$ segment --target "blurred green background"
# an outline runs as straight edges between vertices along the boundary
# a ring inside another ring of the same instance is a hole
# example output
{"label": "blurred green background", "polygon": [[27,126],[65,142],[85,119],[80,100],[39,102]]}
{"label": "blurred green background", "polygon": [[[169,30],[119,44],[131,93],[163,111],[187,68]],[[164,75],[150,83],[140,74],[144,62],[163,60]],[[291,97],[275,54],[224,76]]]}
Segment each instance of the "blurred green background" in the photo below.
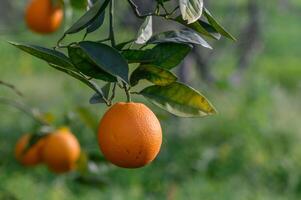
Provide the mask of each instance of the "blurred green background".
{"label": "blurred green background", "polygon": [[[223,39],[218,42],[209,41],[214,47],[213,51],[196,49],[176,71],[183,80],[204,93],[218,109],[219,115],[201,119],[182,119],[174,117],[146,102],[156,113],[160,119],[164,134],[163,146],[157,159],[150,165],[140,169],[128,170],[115,167],[103,161],[89,165],[94,175],[88,180],[79,179],[77,173],[57,176],[51,173],[43,166],[35,168],[24,168],[14,160],[14,144],[22,134],[35,130],[36,124],[30,118],[11,107],[0,105],[0,199],[48,200],[77,199],[161,199],[176,200],[181,199],[228,200],[265,200],[300,199],[301,195],[301,72],[300,42],[301,28],[300,24],[301,0],[270,0],[266,1],[246,0],[228,0],[226,1],[209,1],[205,2],[215,15],[238,39],[237,44]],[[26,1],[15,1],[0,0],[0,80],[12,83],[25,94],[22,99],[4,87],[0,87],[0,96],[24,101],[29,105],[52,115],[57,126],[69,124],[75,135],[79,138],[82,148],[89,152],[100,155],[97,144],[94,128],[106,109],[104,105],[89,105],[88,101],[93,91],[77,81],[48,67],[45,63],[26,54],[9,45],[7,41],[19,41],[53,47],[65,28],[50,36],[41,36],[28,31],[23,21],[23,14]],[[142,21],[135,21],[124,1],[117,1],[118,17],[118,42],[134,37],[136,28]],[[88,39],[100,39],[106,36],[106,29],[104,28],[94,34]],[[153,1],[138,0],[144,9]],[[76,20],[83,11],[78,10],[73,13],[72,21]],[[167,28],[160,22],[156,22],[155,29]],[[70,37],[70,39],[80,39],[82,35]],[[118,100],[124,100],[124,96],[118,95]],[[138,102],[144,99],[135,98]]]}

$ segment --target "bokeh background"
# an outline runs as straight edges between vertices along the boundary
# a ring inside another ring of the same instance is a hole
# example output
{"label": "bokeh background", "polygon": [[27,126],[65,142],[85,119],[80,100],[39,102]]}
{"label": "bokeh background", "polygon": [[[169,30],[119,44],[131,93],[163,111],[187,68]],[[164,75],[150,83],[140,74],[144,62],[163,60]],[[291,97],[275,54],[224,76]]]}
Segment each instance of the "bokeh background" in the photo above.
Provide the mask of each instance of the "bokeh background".
{"label": "bokeh background", "polygon": [[[23,16],[27,1],[23,0],[0,0],[0,80],[12,83],[25,94],[23,99],[4,87],[0,87],[0,96],[24,102],[28,105],[48,114],[57,126],[69,125],[80,140],[82,148],[100,158],[99,162],[91,163],[92,175],[86,179],[81,178],[76,172],[59,176],[51,173],[43,166],[35,168],[24,168],[14,160],[14,146],[17,139],[23,134],[35,130],[36,124],[30,118],[11,107],[0,105],[0,199],[34,200],[91,199],[157,199],[180,200],[184,199],[225,200],[281,200],[301,198],[301,75],[300,38],[301,0],[245,0],[205,1],[205,5],[210,8],[215,15],[238,39],[236,43],[223,39],[217,42],[208,40],[215,50],[211,51],[201,48],[196,48],[175,71],[183,81],[198,89],[209,98],[219,111],[218,115],[200,119],[182,119],[174,117],[146,102],[156,113],[160,119],[164,133],[163,145],[159,157],[150,165],[141,169],[129,170],[117,168],[103,161],[97,146],[95,131],[96,125],[106,109],[104,105],[89,105],[88,101],[93,92],[76,80],[50,68],[44,63],[12,47],[6,41],[18,41],[53,47],[65,28],[52,35],[43,36],[32,33],[25,26]],[[134,36],[141,22],[135,19],[125,1],[117,1],[117,35],[119,43]],[[147,11],[154,1],[148,0],[136,0],[142,10]],[[107,33],[105,27],[87,38],[91,39],[103,39]],[[158,20],[155,20],[155,30],[172,28]],[[74,21],[84,12],[76,9],[69,21]],[[82,34],[68,38],[72,40],[80,39]],[[118,95],[118,100],[124,100],[124,96]],[[145,101],[136,97],[135,101]]]}

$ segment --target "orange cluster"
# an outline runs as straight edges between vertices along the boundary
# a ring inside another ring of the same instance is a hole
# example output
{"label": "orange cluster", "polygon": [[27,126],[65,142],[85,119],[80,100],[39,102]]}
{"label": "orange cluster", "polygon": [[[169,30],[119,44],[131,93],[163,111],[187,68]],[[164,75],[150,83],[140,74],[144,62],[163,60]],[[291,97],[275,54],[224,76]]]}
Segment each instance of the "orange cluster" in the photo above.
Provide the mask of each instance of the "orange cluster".
{"label": "orange cluster", "polygon": [[[106,159],[115,165],[125,168],[137,168],[145,166],[154,160],[158,154],[160,150],[162,142],[162,129],[159,121],[153,112],[146,106],[140,103],[127,103],[119,102],[112,106],[105,114],[99,123],[98,136],[98,142],[101,150]],[[24,166],[34,166],[41,163],[46,164],[51,171],[58,173],[68,172],[75,168],[77,162],[80,156],[80,146],[76,138],[68,128],[61,128],[55,132],[41,139],[28,149],[26,149],[30,138],[28,134],[21,137],[16,146],[15,156]]]}
{"label": "orange cluster", "polygon": [[20,138],[16,145],[15,151],[15,155],[18,161],[20,161],[23,165],[28,166],[35,166],[42,163],[46,164],[50,170],[56,173],[62,173],[70,171],[74,169],[77,161],[80,155],[80,146],[76,137],[72,134],[68,128],[62,128],[45,137],[41,139],[36,143],[28,149],[26,149],[31,136],[28,133]]}

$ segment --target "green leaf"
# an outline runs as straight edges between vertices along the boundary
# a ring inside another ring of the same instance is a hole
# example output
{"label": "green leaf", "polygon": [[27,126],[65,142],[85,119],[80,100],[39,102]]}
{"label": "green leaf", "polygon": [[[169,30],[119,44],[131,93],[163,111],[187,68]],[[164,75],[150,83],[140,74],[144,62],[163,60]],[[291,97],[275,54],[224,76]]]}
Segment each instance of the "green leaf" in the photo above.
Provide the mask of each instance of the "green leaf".
{"label": "green leaf", "polygon": [[78,44],[85,53],[99,68],[116,77],[120,78],[127,83],[129,82],[128,80],[128,76],[129,70],[128,65],[126,61],[118,51],[111,47],[107,45],[99,43],[87,41],[83,41]]}
{"label": "green leaf", "polygon": [[90,33],[95,31],[103,25],[105,17],[105,12],[106,11],[102,12],[101,16],[100,14],[99,16],[87,29],[87,33]]}
{"label": "green leaf", "polygon": [[81,75],[71,70],[69,70],[65,68],[63,68],[59,66],[49,63],[49,65],[55,69],[65,73],[80,81],[89,87],[96,92],[99,96],[103,96],[103,94],[101,90],[97,85],[97,84],[92,81],[87,79]]}
{"label": "green leaf", "polygon": [[156,85],[145,88],[139,93],[159,107],[177,116],[184,117],[201,117],[214,114],[216,113],[216,111],[209,101],[200,93],[194,89],[181,83],[175,82],[171,84],[166,86],[160,86]]}
{"label": "green leaf", "polygon": [[230,33],[226,31],[224,27],[217,22],[211,14],[205,7],[204,9],[204,13],[209,23],[222,35],[234,41],[236,41],[236,38],[230,34]]}
{"label": "green leaf", "polygon": [[116,49],[121,50],[127,45],[133,42],[135,42],[135,39],[131,39],[131,40],[124,42],[121,43],[115,46]]}
{"label": "green leaf", "polygon": [[11,42],[9,43],[24,51],[32,55],[49,63],[51,63],[55,65],[57,65],[70,70],[77,71],[75,67],[73,65],[70,59],[62,53],[58,51],[34,45],[31,45]]}
{"label": "green leaf", "polygon": [[149,50],[150,49],[146,50],[129,49],[121,51],[122,56],[126,59],[128,63],[149,63],[153,61],[155,60],[152,58],[150,58],[146,55],[151,51]]}
{"label": "green leaf", "polygon": [[171,43],[163,43],[156,45],[150,52],[147,56],[154,59],[154,61],[150,63],[166,69],[171,69],[179,65],[192,49],[191,46],[185,44]]}
{"label": "green leaf", "polygon": [[174,31],[169,31],[161,33],[158,34],[152,37],[148,42],[148,43],[153,44],[170,42],[175,43],[185,44],[189,44],[194,45],[192,44],[200,45],[206,48],[212,49],[212,48],[199,34],[192,30],[184,29],[186,30]]}
{"label": "green leaf", "polygon": [[165,86],[170,84],[176,81],[177,79],[177,77],[171,72],[165,69],[163,69],[153,65],[140,65],[132,74],[130,80],[131,85],[134,86],[138,84],[139,80],[145,79],[157,85]]}
{"label": "green leaf", "polygon": [[70,0],[70,3],[73,8],[78,9],[86,9],[87,5],[87,1],[85,0]]}
{"label": "green leaf", "polygon": [[90,98],[89,102],[90,104],[94,104],[105,103],[104,98],[103,100],[102,96],[97,93],[96,93]]}
{"label": "green leaf", "polygon": [[20,44],[11,42],[11,44],[28,53],[34,56],[46,61],[49,65],[57,70],[61,71],[79,80],[88,86],[101,96],[101,91],[95,83],[86,79],[86,78],[79,74],[78,75],[78,70],[74,67],[70,59],[62,53],[57,51],[33,45]]}
{"label": "green leaf", "polygon": [[184,21],[185,20],[190,24],[196,21],[201,17],[203,9],[203,0],[179,0],[181,14]]}
{"label": "green leaf", "polygon": [[199,20],[193,23],[189,24],[187,24],[187,22],[183,20],[181,16],[179,16],[172,20],[176,21],[181,24],[189,28],[190,28],[199,33],[217,40],[219,40],[221,36],[211,25],[201,20]]}
{"label": "green leaf", "polygon": [[198,20],[198,23],[211,35],[214,39],[219,40],[221,38],[221,34],[212,26],[208,23],[202,20]]}
{"label": "green leaf", "polygon": [[68,48],[68,52],[69,56],[72,61],[74,65],[79,71],[88,76],[93,78],[98,79],[105,81],[112,82],[116,82],[117,80],[115,77],[98,67],[86,54],[80,47],[76,46],[71,46],[69,47]]}
{"label": "green leaf", "polygon": [[122,51],[122,55],[127,59],[129,63],[143,63],[152,64],[165,69],[171,69],[178,65],[187,55],[191,50],[191,48],[189,45],[174,43],[162,43],[157,45],[151,49],[143,50],[128,50]]}
{"label": "green leaf", "polygon": [[[103,25],[105,17],[105,10],[103,10],[103,12],[95,19],[93,23],[87,27],[86,32],[89,33],[96,31],[97,29]],[[89,7],[90,10],[92,6],[93,8],[93,6],[96,1],[96,0],[94,0],[95,2],[93,3],[94,2],[90,2],[88,7]],[[103,2],[105,1],[103,0],[98,0]]]}
{"label": "green leaf", "polygon": [[152,24],[152,16],[148,16],[145,20],[141,27],[140,28],[138,35],[138,36],[135,42],[138,44],[145,44],[151,37],[153,33]]}
{"label": "green leaf", "polygon": [[102,1],[98,0],[91,8],[90,10],[89,10],[76,22],[65,32],[65,36],[67,34],[71,34],[76,33],[82,30],[90,25],[103,13],[105,9],[108,5],[110,1],[111,0],[105,0],[103,4]]}
{"label": "green leaf", "polygon": [[102,94],[103,95],[101,95],[97,93],[96,93],[91,97],[89,101],[91,105],[92,104],[105,103],[104,98],[107,99],[108,99],[110,91],[111,85],[111,83],[107,83],[101,88]]}

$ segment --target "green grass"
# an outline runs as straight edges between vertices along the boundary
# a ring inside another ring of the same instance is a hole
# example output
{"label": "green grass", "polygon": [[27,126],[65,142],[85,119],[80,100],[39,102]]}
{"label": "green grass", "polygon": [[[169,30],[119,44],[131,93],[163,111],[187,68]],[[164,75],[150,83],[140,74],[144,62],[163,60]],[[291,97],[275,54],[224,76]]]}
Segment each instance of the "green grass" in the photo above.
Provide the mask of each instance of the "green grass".
{"label": "green grass", "polygon": [[[265,21],[264,36],[265,48],[253,62],[251,67],[247,70],[245,80],[238,86],[232,87],[228,86],[221,89],[207,87],[198,80],[195,86],[210,98],[219,111],[219,115],[201,119],[179,119],[171,116],[149,104],[160,117],[164,133],[164,139],[162,149],[157,160],[145,168],[134,170],[125,170],[100,162],[97,174],[103,184],[97,183],[85,184],[74,181],[77,174],[59,176],[52,174],[43,166],[35,168],[24,168],[17,163],[13,157],[14,143],[22,134],[34,130],[35,124],[27,117],[12,108],[0,105],[0,199],[40,200],[85,199],[121,199],[172,199],[239,200],[281,200],[301,198],[301,154],[300,139],[301,127],[300,123],[301,103],[300,82],[301,72],[300,68],[301,58],[299,54],[301,50],[298,40],[301,33],[299,15],[287,11],[278,16],[276,8],[267,10]],[[88,109],[96,120],[103,115],[105,109],[104,105],[89,105],[88,100],[93,92],[77,81],[47,67],[44,63],[25,54],[7,44],[5,40],[29,41],[46,45],[53,44],[58,35],[52,36],[45,42],[45,38],[28,33],[24,33],[17,36],[2,37],[0,43],[1,79],[15,84],[25,95],[25,101],[29,104],[51,113],[55,116],[55,124],[60,125],[69,122],[84,149],[99,153],[94,132],[89,128],[77,110],[81,108]],[[233,72],[235,61],[232,44],[228,43],[226,49],[212,66],[218,79],[222,82]],[[0,88],[0,94],[6,97],[20,99],[7,89]],[[125,99],[118,93],[118,100]]]}

